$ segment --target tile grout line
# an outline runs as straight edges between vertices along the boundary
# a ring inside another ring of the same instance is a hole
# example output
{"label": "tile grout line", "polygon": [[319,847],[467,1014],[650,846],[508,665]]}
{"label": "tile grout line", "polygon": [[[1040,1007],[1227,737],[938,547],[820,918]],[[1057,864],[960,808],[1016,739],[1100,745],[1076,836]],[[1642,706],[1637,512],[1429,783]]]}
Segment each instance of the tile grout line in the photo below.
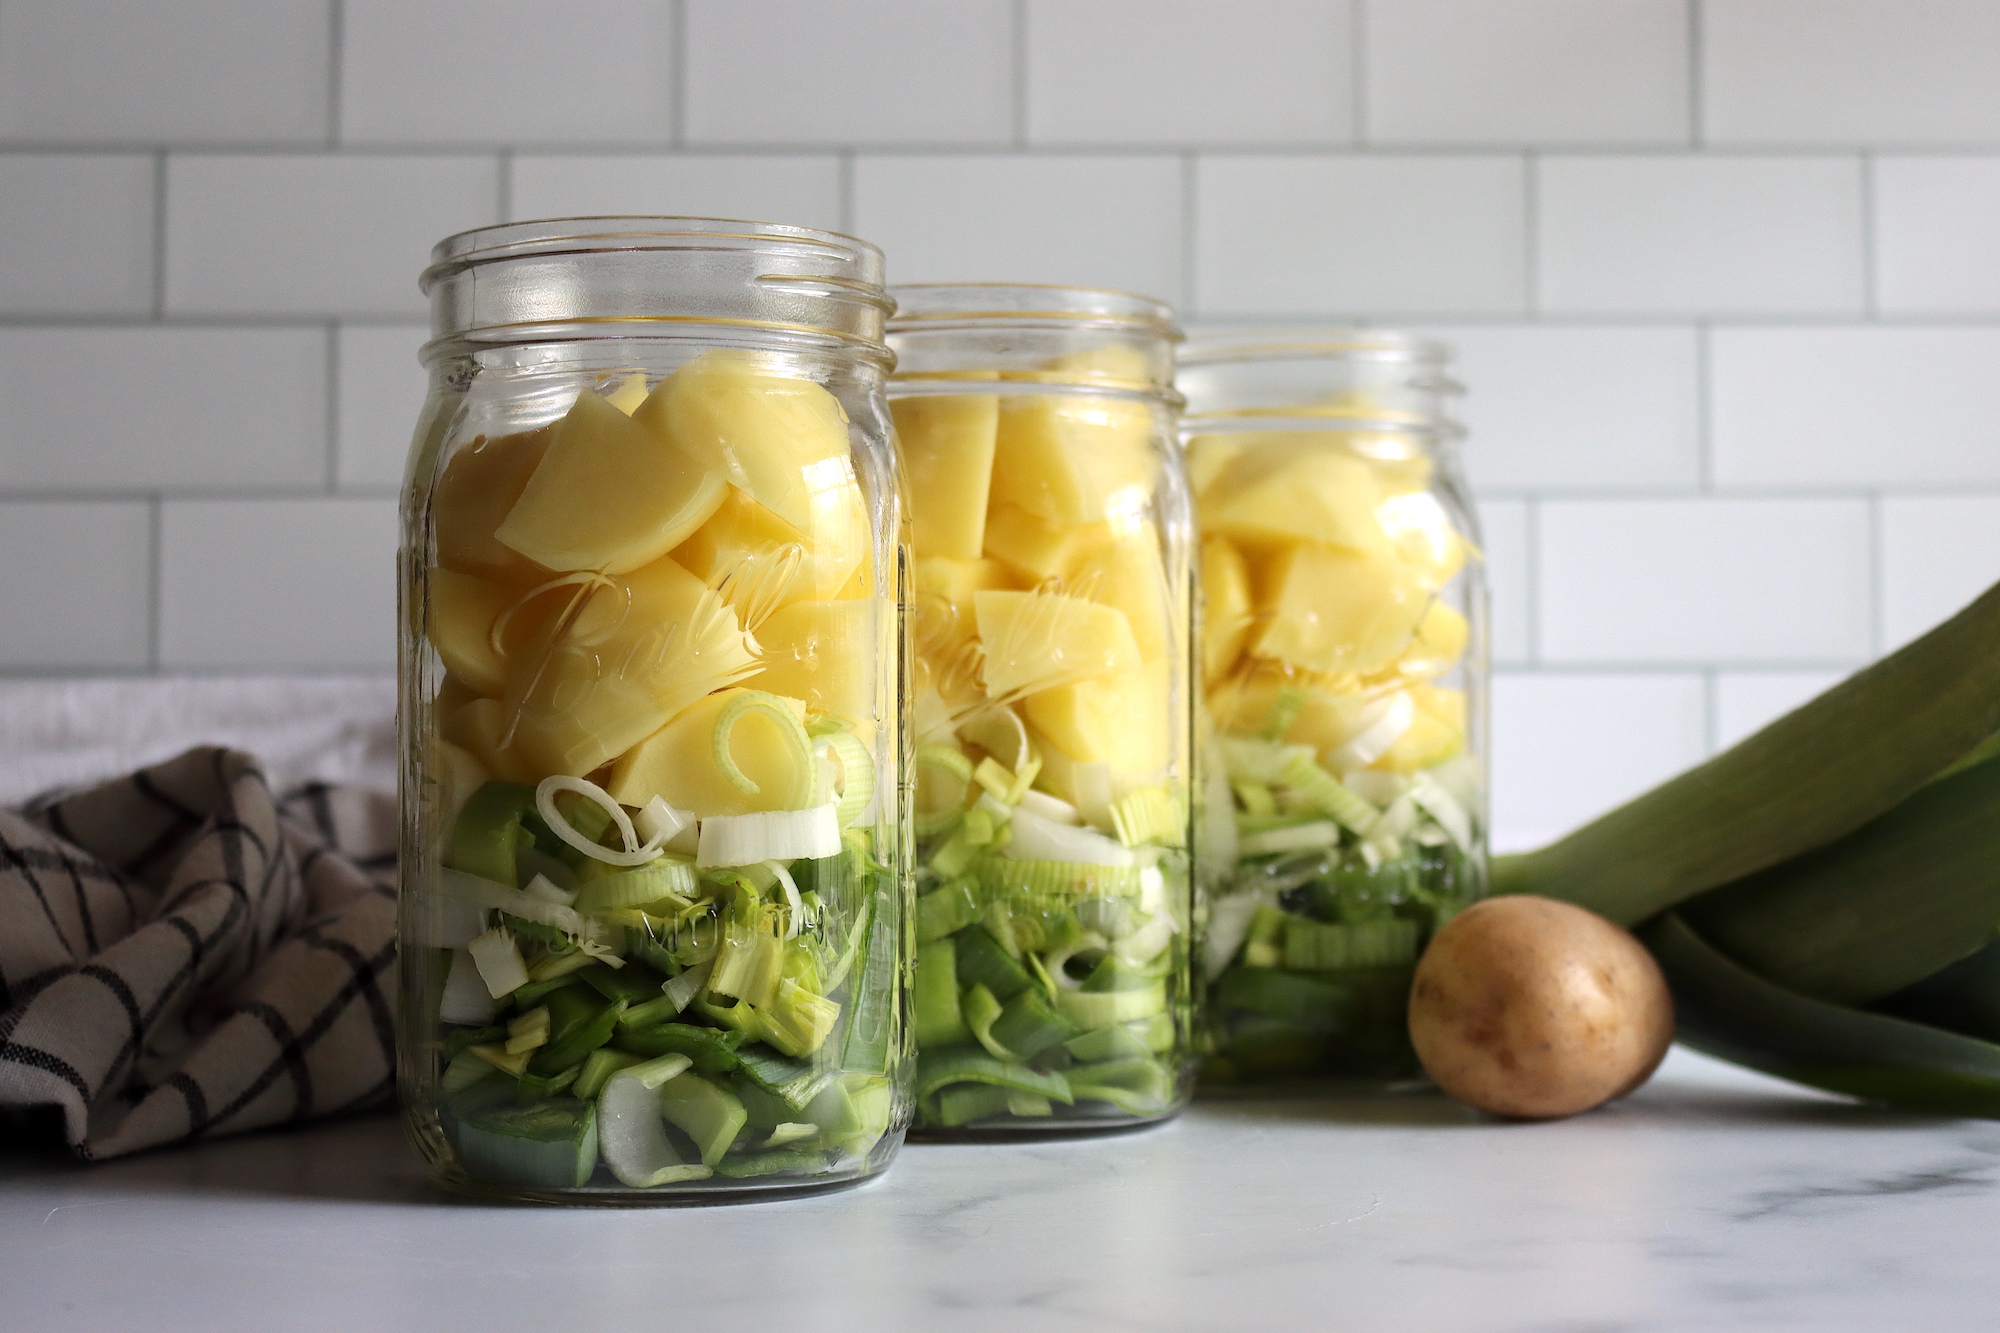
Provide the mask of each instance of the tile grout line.
{"label": "tile grout line", "polygon": [[1533,669],[1542,668],[1541,585],[1541,497],[1530,497],[1524,503],[1525,555],[1526,573],[1525,588],[1527,644],[1526,664]]}
{"label": "tile grout line", "polygon": [[1717,752],[1720,731],[1719,718],[1719,672],[1714,666],[1707,666],[1701,670],[1704,698],[1704,754],[1712,756]]}
{"label": "tile grout line", "polygon": [[339,386],[340,382],[339,325],[338,320],[330,320],[325,325],[326,347],[326,389],[325,422],[326,442],[325,489],[328,494],[337,494],[339,490],[340,441],[339,428]]}
{"label": "tile grout line", "polygon": [[856,156],[853,152],[844,150],[836,155],[837,171],[837,202],[840,231],[851,236],[857,233],[855,187]]}
{"label": "tile grout line", "polygon": [[1879,322],[1880,316],[1876,186],[1876,171],[1874,154],[1864,151],[1859,158],[1860,182],[1860,257],[1863,285],[1863,309],[1865,318],[1872,323]]}
{"label": "tile grout line", "polygon": [[1189,150],[1182,154],[1181,185],[1181,306],[1184,321],[1201,317],[1196,299],[1198,274],[1197,241],[1199,220],[1198,205],[1199,158],[1196,152]]}
{"label": "tile grout line", "polygon": [[1886,650],[1888,637],[1886,622],[1886,584],[1883,497],[1878,492],[1870,497],[1867,508],[1868,521],[1869,577],[1869,616],[1871,657],[1879,658]]}
{"label": "tile grout line", "polygon": [[514,185],[515,151],[512,147],[504,147],[498,150],[496,157],[496,221],[509,222],[514,220]]}
{"label": "tile grout line", "polygon": [[1714,466],[1711,328],[1707,320],[1698,320],[1695,325],[1695,394],[1698,472],[1697,479],[1698,495],[1714,495]]}
{"label": "tile grout line", "polygon": [[148,639],[147,670],[155,673],[159,671],[162,657],[163,585],[163,513],[164,497],[156,492],[148,500],[149,526],[148,613],[147,635]]}
{"label": "tile grout line", "polygon": [[1530,150],[1523,155],[1524,271],[1524,308],[1528,321],[1540,323],[1544,304],[1541,286],[1541,154],[1535,150]]}

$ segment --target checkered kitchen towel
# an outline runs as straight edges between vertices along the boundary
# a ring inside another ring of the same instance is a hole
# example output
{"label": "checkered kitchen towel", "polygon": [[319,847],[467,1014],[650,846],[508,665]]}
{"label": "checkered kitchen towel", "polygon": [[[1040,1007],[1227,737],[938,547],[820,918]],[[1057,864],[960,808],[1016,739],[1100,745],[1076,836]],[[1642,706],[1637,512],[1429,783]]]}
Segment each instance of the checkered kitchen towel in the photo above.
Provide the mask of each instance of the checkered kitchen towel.
{"label": "checkered kitchen towel", "polygon": [[107,1158],[159,1145],[369,1108],[388,1100],[393,1084],[395,803],[381,794],[315,784],[276,800],[255,757],[238,751],[204,747],[92,789],[40,799],[19,812],[0,811],[0,1107],[60,1106],[69,1142],[83,1159]]}

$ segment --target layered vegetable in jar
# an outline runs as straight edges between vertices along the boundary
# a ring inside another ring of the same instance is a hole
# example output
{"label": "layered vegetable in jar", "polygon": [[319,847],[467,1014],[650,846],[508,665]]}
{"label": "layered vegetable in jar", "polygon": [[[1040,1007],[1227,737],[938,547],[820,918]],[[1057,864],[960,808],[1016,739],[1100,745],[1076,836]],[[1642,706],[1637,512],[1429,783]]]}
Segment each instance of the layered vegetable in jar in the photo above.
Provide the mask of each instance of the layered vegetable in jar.
{"label": "layered vegetable in jar", "polygon": [[912,505],[917,897],[915,999],[920,1125],[933,1134],[1086,1128],[1158,1120],[1183,1105],[1190,1067],[1189,512],[1172,444],[1168,312],[1145,299],[1065,288],[901,287],[890,339],[900,358],[890,394]]}
{"label": "layered vegetable in jar", "polygon": [[1431,933],[1484,890],[1484,588],[1470,510],[1455,475],[1457,430],[1443,414],[1442,351],[1419,340],[1360,335],[1314,343],[1211,345],[1186,354],[1180,380],[1188,395],[1187,462],[1201,529],[1206,756],[1203,838],[1207,1054],[1202,1076],[1216,1082],[1313,1075],[1392,1081],[1419,1073],[1404,1023],[1411,971]]}
{"label": "layered vegetable in jar", "polygon": [[[885,1166],[905,1120],[897,719],[896,497],[873,370],[852,375],[822,350],[717,337],[536,347],[532,356],[452,349],[415,463],[409,523],[405,720],[414,813],[405,846],[405,1099],[420,1144],[451,1185],[520,1197],[704,1195],[855,1180]],[[653,243],[669,251],[690,239],[671,230]]]}

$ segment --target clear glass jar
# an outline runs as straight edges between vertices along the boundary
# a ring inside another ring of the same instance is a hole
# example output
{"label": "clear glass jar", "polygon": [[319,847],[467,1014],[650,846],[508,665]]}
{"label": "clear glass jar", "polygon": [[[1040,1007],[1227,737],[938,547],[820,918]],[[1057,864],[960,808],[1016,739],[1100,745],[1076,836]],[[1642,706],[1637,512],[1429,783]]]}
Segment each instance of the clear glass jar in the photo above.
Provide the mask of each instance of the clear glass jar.
{"label": "clear glass jar", "polygon": [[1474,513],[1459,471],[1447,348],[1424,339],[1364,331],[1211,342],[1184,351],[1177,381],[1189,404],[1182,428],[1201,529],[1204,786],[1200,876],[1205,918],[1205,1085],[1301,1076],[1391,1082],[1421,1075],[1406,1033],[1407,992],[1415,960],[1436,927],[1485,891],[1487,596]]}
{"label": "clear glass jar", "polygon": [[1172,312],[1149,299],[1088,289],[1005,285],[900,286],[889,338],[899,364],[889,389],[912,507],[916,862],[914,1018],[919,1045],[919,1132],[932,1137],[1092,1130],[1162,1120],[1184,1105],[1192,1079],[1190,818],[1192,513],[1176,447]]}
{"label": "clear glass jar", "polygon": [[880,252],[864,242],[808,228],[684,218],[583,218],[490,227],[445,239],[424,276],[436,334],[423,353],[432,378],[405,485],[401,563],[401,1095],[412,1134],[441,1184],[488,1195],[572,1203],[696,1202],[833,1188],[884,1170],[909,1120],[906,921],[903,520],[882,379],[888,368]]}

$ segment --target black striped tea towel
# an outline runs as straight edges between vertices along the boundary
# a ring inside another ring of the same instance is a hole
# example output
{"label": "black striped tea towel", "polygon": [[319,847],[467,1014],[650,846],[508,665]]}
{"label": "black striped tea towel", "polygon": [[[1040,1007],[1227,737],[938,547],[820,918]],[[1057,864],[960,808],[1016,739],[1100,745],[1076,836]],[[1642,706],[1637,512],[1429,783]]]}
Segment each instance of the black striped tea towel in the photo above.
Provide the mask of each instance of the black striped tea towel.
{"label": "black striped tea towel", "polygon": [[204,746],[92,789],[40,799],[19,812],[0,810],[0,1107],[60,1106],[70,1146],[84,1159],[104,1159],[151,1147],[375,1107],[388,1101],[393,1087],[395,807],[386,795],[313,783],[277,800],[254,756]]}

